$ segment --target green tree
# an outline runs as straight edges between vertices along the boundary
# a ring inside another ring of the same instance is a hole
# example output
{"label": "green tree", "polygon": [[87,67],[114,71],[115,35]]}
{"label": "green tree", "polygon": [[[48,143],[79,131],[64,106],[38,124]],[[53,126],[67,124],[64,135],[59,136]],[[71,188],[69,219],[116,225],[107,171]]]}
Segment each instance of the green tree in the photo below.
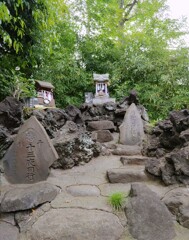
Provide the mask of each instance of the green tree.
{"label": "green tree", "polygon": [[118,99],[128,94],[128,91],[135,87],[138,90],[141,101],[147,108],[152,118],[160,118],[166,116],[169,111],[175,108],[179,108],[186,107],[188,95],[186,89],[188,82],[188,49],[181,38],[187,33],[185,22],[171,19],[166,16],[167,7],[165,0],[147,0],[141,1],[129,0],[113,1],[100,1],[96,0],[93,5],[90,1],[82,1],[81,6],[77,6],[77,12],[81,8],[85,17],[80,20],[81,25],[83,22],[84,28],[88,30],[80,38],[79,48],[81,57],[87,72],[111,73],[112,82],[111,90]]}
{"label": "green tree", "polygon": [[[43,1],[22,0],[15,0],[13,1],[5,0],[0,2],[0,77],[1,93],[0,97],[1,101],[6,95],[14,95],[16,89],[17,87],[17,97],[24,92],[29,94],[31,88],[33,89],[32,83],[29,79],[30,71],[32,64],[30,60],[31,54],[31,47],[35,44],[37,40],[34,32],[36,28],[40,28],[44,23],[46,15],[47,15],[46,10],[47,9]],[[21,69],[18,71],[14,70],[17,68]]]}
{"label": "green tree", "polygon": [[[61,19],[60,15],[66,10],[65,7],[64,2],[59,0],[54,1],[48,0],[15,0],[13,1],[5,0],[0,3],[0,82],[1,90],[0,101],[7,95],[12,94],[13,89],[17,87],[18,78],[20,83],[19,86],[23,88],[20,92],[28,92],[29,95],[33,94],[33,82],[29,79],[32,78],[33,68],[36,64],[37,54],[36,56],[33,50],[38,43],[43,41],[43,31],[52,27],[55,23],[57,19]],[[51,32],[48,43],[49,50],[51,48],[50,41],[57,37]],[[19,72],[14,70],[19,67]]]}
{"label": "green tree", "polygon": [[[188,56],[189,52],[181,37],[186,34],[184,23],[164,17],[164,11],[166,10],[165,1],[151,1],[151,5],[144,1],[140,5],[139,3],[136,14],[124,27],[126,33],[125,38],[125,44],[124,52],[120,60],[116,65],[113,79],[113,90],[118,98],[124,95],[129,90],[133,88],[138,90],[141,101],[147,108],[150,114],[151,118],[156,119],[165,117],[170,110],[187,107],[188,92],[186,91],[189,79],[188,64],[189,66]],[[147,8],[144,6],[148,6],[148,13],[146,12]]]}
{"label": "green tree", "polygon": [[0,3],[0,17],[1,21],[0,26],[0,53],[14,52],[18,53],[20,51],[24,52],[28,51],[31,45],[34,44],[35,38],[33,34],[33,30],[37,27],[41,26],[45,23],[46,11],[47,9],[44,1],[42,0],[37,1],[27,0],[15,0],[13,1],[5,0]]}
{"label": "green tree", "polygon": [[[128,94],[128,91],[134,88],[139,92],[141,103],[145,105],[153,119],[164,117],[170,110],[188,106],[188,95],[187,90],[188,82],[188,49],[182,40],[182,36],[186,34],[185,22],[171,19],[166,16],[167,7],[166,0],[72,0],[62,0],[43,0],[36,1],[16,0],[11,2],[7,0],[0,5],[0,14],[2,20],[0,36],[7,31],[8,37],[1,38],[3,48],[0,53],[5,67],[0,69],[2,92],[3,97],[10,89],[10,85],[6,83],[11,80],[14,84],[15,70],[18,65],[22,79],[38,79],[52,82],[55,86],[56,102],[60,108],[68,104],[78,104],[83,102],[84,91],[93,91],[92,73],[110,73],[111,81],[110,92],[119,99]],[[6,25],[11,24],[23,29],[23,34],[19,34],[16,28],[10,34],[6,29]],[[9,12],[7,2],[13,6],[17,3],[18,14],[13,17],[14,12]],[[23,13],[21,8],[28,4],[32,9],[32,17],[27,11]],[[20,44],[16,49],[14,45],[14,38]],[[28,32],[31,41],[26,42],[25,38]],[[19,15],[24,23],[20,24]]]}
{"label": "green tree", "polygon": [[[90,80],[91,78],[90,74],[86,72],[85,68],[82,64],[79,54],[77,50],[78,46],[77,45],[78,41],[77,34],[73,31],[74,28],[69,21],[66,19],[57,23],[50,31],[52,31],[58,36],[51,41],[51,48],[49,48],[47,38],[49,34],[48,28],[44,34],[43,48],[41,44],[35,45],[33,51],[35,51],[36,61],[36,67],[33,72],[33,78],[48,81],[52,83],[55,87],[55,94],[57,106],[64,107],[69,104],[73,104],[78,105],[82,103],[84,99],[84,92],[90,90],[92,83]],[[67,17],[69,18],[69,14]]]}

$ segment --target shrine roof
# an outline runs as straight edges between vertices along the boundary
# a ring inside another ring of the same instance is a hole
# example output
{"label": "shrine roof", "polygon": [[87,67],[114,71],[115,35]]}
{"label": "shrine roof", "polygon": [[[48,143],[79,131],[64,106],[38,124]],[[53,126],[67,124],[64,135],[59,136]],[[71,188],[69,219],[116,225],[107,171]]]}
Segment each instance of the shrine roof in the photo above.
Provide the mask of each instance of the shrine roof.
{"label": "shrine roof", "polygon": [[104,82],[105,81],[109,81],[109,74],[93,74],[93,77],[94,81]]}
{"label": "shrine roof", "polygon": [[41,81],[37,80],[35,81],[40,87],[45,88],[54,89],[55,87],[49,82]]}

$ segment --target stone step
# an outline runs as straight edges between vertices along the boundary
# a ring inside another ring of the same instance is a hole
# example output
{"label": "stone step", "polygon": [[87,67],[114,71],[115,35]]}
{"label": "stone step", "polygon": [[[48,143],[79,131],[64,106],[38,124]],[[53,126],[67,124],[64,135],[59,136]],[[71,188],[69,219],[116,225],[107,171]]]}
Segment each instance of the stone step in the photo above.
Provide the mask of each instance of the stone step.
{"label": "stone step", "polygon": [[145,172],[144,168],[133,168],[133,167],[129,169],[127,168],[112,169],[108,171],[107,172],[107,176],[110,183],[126,183],[137,182],[141,182],[150,181],[151,179],[149,175]]}
{"label": "stone step", "polygon": [[149,159],[148,157],[139,155],[135,155],[133,156],[124,156],[120,157],[120,161],[121,161],[123,165],[145,165],[145,164]]}
{"label": "stone step", "polygon": [[133,146],[127,145],[116,144],[116,149],[111,150],[111,152],[113,155],[124,156],[128,156],[141,155],[141,150],[142,150],[140,146],[134,145]]}

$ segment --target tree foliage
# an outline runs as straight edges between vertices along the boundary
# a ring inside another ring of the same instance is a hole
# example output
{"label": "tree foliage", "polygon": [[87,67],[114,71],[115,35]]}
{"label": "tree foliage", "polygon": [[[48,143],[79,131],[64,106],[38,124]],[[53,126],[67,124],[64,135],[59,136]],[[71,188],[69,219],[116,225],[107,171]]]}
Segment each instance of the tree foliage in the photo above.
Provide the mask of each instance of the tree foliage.
{"label": "tree foliage", "polygon": [[46,7],[43,0],[36,1],[30,0],[15,0],[11,1],[9,0],[5,0],[0,3],[0,15],[1,19],[0,32],[0,53],[14,52],[18,53],[20,50],[25,52],[29,50],[30,46],[34,44],[35,38],[33,31],[35,28],[39,26],[39,21],[41,25],[44,24],[44,20],[46,11]]}
{"label": "tree foliage", "polygon": [[[44,38],[44,34],[42,32],[50,28],[55,24],[57,19],[61,18],[60,14],[66,10],[64,3],[59,0],[54,1],[40,0],[4,0],[0,2],[0,77],[1,93],[0,97],[1,101],[6,95],[15,95],[15,89],[19,87],[21,92],[21,96],[27,94],[28,96],[33,95],[34,81],[31,81],[33,73],[33,68],[36,64],[37,57],[33,50],[35,46],[42,42]],[[51,31],[48,42],[48,48],[52,47],[49,43],[55,37]]]}
{"label": "tree foliage", "polygon": [[[185,22],[168,18],[166,0],[64,0],[17,0],[11,1],[5,0],[0,3],[0,56],[3,63],[0,67],[0,86],[2,90],[1,99],[15,89],[15,79],[19,79],[23,86],[31,86],[31,79],[37,79],[52,82],[55,86],[55,94],[57,105],[63,107],[68,104],[81,104],[84,100],[84,91],[94,91],[92,73],[110,73],[111,79],[110,93],[119,99],[126,95],[133,87],[138,91],[141,103],[145,105],[151,117],[155,119],[164,117],[170,110],[183,108],[188,106],[188,94],[187,89],[189,80],[188,71],[188,49],[181,37],[187,33]],[[21,71],[15,70],[18,65]],[[32,87],[28,90],[32,95]]]}
{"label": "tree foliage", "polygon": [[46,14],[46,8],[45,4],[42,0],[38,1],[28,0],[5,0],[0,2],[0,76],[1,94],[0,99],[3,99],[7,95],[15,95],[18,97],[24,94],[33,95],[33,87],[29,78],[31,73],[30,69],[32,65],[31,60],[31,48],[38,40],[35,34],[37,28],[40,29],[44,21]]}

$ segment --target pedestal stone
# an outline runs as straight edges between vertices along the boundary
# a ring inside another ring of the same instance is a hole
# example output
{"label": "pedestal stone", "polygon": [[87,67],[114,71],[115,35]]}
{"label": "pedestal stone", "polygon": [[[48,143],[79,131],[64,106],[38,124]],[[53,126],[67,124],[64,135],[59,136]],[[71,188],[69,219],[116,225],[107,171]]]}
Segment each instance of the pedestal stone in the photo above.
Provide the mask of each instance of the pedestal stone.
{"label": "pedestal stone", "polygon": [[103,97],[99,96],[94,98],[93,99],[92,101],[93,105],[102,105],[106,103],[112,102],[115,103],[116,101],[116,99],[115,98],[111,98],[106,96],[101,96]]}
{"label": "pedestal stone", "polygon": [[120,127],[120,143],[126,145],[139,145],[141,144],[143,139],[144,139],[144,131],[143,122],[141,118],[140,114],[135,104],[133,103],[132,103],[126,112],[123,122]]}
{"label": "pedestal stone", "polygon": [[9,182],[14,184],[21,183],[26,184],[30,183],[34,183],[46,180],[48,176],[49,172],[49,168],[56,159],[58,159],[58,155],[49,138],[46,132],[43,127],[33,115],[20,129],[13,143],[7,152],[3,160],[5,176]]}

